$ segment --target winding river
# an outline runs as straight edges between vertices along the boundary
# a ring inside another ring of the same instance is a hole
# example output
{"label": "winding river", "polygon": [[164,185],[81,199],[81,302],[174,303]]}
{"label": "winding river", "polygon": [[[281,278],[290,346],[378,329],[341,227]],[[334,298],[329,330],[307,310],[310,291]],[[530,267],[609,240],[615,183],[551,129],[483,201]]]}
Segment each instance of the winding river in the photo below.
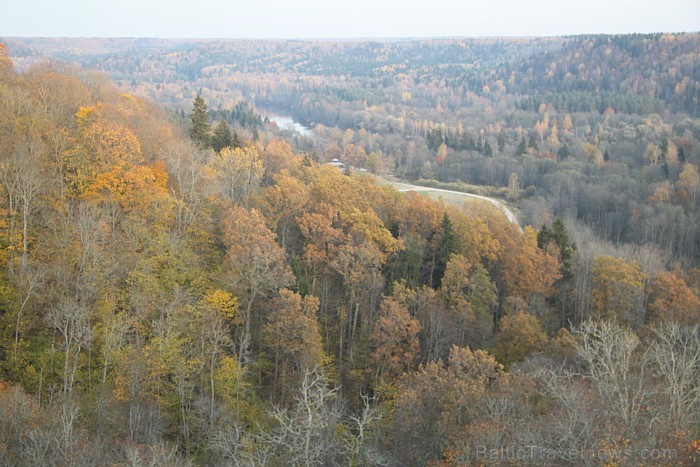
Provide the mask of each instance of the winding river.
{"label": "winding river", "polygon": [[261,107],[263,108],[258,108],[259,112],[277,125],[280,129],[293,131],[300,134],[301,136],[312,137],[313,133],[311,128],[303,125],[294,119],[293,116],[286,114],[278,109],[267,108]]}

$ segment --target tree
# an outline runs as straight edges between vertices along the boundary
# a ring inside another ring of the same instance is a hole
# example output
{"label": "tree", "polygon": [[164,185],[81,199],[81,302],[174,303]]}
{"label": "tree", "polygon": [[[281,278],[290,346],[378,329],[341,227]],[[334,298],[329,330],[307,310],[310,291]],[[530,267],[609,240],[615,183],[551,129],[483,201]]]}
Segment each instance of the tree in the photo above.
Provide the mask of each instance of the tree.
{"label": "tree", "polygon": [[441,223],[439,228],[437,240],[434,251],[434,256],[430,273],[430,283],[433,288],[438,288],[441,282],[451,255],[459,250],[459,241],[454,230],[452,221],[447,213],[444,211]]}
{"label": "tree", "polygon": [[656,165],[660,162],[662,155],[662,150],[654,143],[650,142],[647,146],[644,153],[644,158],[652,165]]}
{"label": "tree", "polygon": [[507,140],[507,136],[504,128],[501,128],[501,130],[498,135],[497,140],[497,145],[499,153],[500,154],[502,154],[505,148],[505,145]]}
{"label": "tree", "polygon": [[73,388],[81,350],[90,346],[92,341],[92,334],[89,322],[89,309],[71,299],[65,299],[51,310],[46,317],[49,326],[57,330],[62,339],[62,344],[64,352],[63,392],[71,392]]}
{"label": "tree", "polygon": [[546,225],[543,225],[537,236],[538,249],[546,250],[549,245],[553,243],[558,249],[557,255],[559,259],[561,267],[562,277],[565,281],[571,279],[573,274],[572,267],[573,256],[576,248],[570,243],[567,230],[561,218],[556,218],[552,225],[552,230],[549,230]]}
{"label": "tree", "polygon": [[442,143],[438,147],[435,161],[436,161],[437,165],[441,167],[445,165],[447,154],[447,146],[443,143]]}
{"label": "tree", "polygon": [[182,233],[197,230],[200,234],[200,242],[204,245],[207,234],[210,230],[211,223],[207,218],[207,199],[215,190],[214,174],[207,165],[209,161],[209,155],[206,151],[199,148],[191,141],[184,141],[174,144],[166,154],[165,163],[168,171],[170,188],[176,201],[176,210],[175,214],[177,225],[177,230]]}
{"label": "tree", "polygon": [[274,352],[274,370],[273,391],[277,391],[281,385],[281,401],[285,402],[285,395],[288,389],[294,386],[289,384],[288,377],[294,382],[294,373],[300,373],[314,368],[321,365],[324,353],[319,330],[318,317],[319,299],[309,295],[304,297],[284,287],[270,305],[271,310],[264,328],[266,346]]}
{"label": "tree", "polygon": [[8,47],[4,44],[0,43],[0,78],[11,75],[14,71],[12,59],[10,57],[9,51]]}
{"label": "tree", "polygon": [[613,419],[618,419],[631,434],[641,415],[649,396],[644,384],[643,374],[636,371],[641,362],[635,358],[636,350],[640,343],[639,338],[632,332],[611,321],[585,321],[577,332],[580,339],[573,342],[579,356],[585,364],[585,375],[591,380],[603,402],[603,406],[609,411]]}
{"label": "tree", "polygon": [[560,160],[564,160],[568,158],[571,153],[566,143],[560,147],[560,148],[557,153],[558,159]]}
{"label": "tree", "polygon": [[309,195],[307,186],[297,178],[289,176],[289,173],[284,173],[279,176],[276,184],[265,189],[263,209],[267,218],[275,228],[279,236],[281,247],[286,248],[288,243],[289,233],[293,229],[296,218],[304,213],[304,209],[308,201]]}
{"label": "tree", "polygon": [[583,146],[584,151],[588,157],[591,162],[598,166],[602,165],[604,161],[604,156],[600,149],[596,145],[585,143]]}
{"label": "tree", "polygon": [[527,146],[528,150],[530,148],[536,151],[538,150],[538,146],[534,136],[530,136]]}
{"label": "tree", "polygon": [[461,346],[465,343],[467,333],[469,329],[473,327],[475,315],[469,300],[469,296],[474,287],[472,283],[472,270],[474,267],[473,263],[461,254],[453,254],[447,264],[440,291],[442,297],[454,315],[455,323],[459,333],[457,344]]}
{"label": "tree", "polygon": [[407,308],[391,298],[384,298],[380,308],[380,315],[371,336],[371,346],[373,350],[371,358],[373,367],[376,368],[376,380],[386,379],[392,382],[406,372],[412,370],[419,355],[419,345],[418,334],[420,330],[420,325],[418,321],[410,316]]}
{"label": "tree", "polygon": [[654,338],[649,346],[649,357],[655,374],[661,378],[662,382],[661,387],[668,406],[663,408],[658,405],[654,407],[661,417],[666,418],[673,428],[679,430],[685,430],[698,421],[698,413],[700,413],[700,341],[697,324],[691,327],[674,322],[665,322],[654,325],[651,329],[654,334]]}
{"label": "tree", "polygon": [[549,298],[554,292],[553,284],[561,277],[559,263],[555,257],[537,247],[537,233],[529,226],[524,229],[524,233],[517,238],[501,256],[499,266],[502,283],[502,292],[511,297],[523,300],[527,303],[532,303],[535,297]]}
{"label": "tree", "polygon": [[301,164],[301,157],[293,151],[291,146],[285,141],[280,139],[272,139],[266,146],[261,156],[265,170],[264,185],[270,185],[275,177],[279,176],[282,171],[286,170],[290,173],[294,173]]}
{"label": "tree", "polygon": [[665,161],[669,167],[677,167],[680,163],[678,155],[678,147],[671,141],[663,140],[667,142],[667,148],[665,156]]}
{"label": "tree", "polygon": [[213,165],[218,183],[219,193],[231,202],[233,206],[242,205],[246,207],[250,207],[250,196],[260,185],[264,170],[257,151],[253,146],[244,148],[225,148],[214,158]]}
{"label": "tree", "polygon": [[558,130],[556,124],[557,123],[554,123],[551,128],[551,132],[549,137],[547,141],[550,145],[555,146],[559,144],[558,134]]}
{"label": "tree", "polygon": [[223,149],[227,147],[239,147],[236,145],[234,145],[234,141],[230,130],[228,125],[225,120],[222,119],[217,125],[211,138],[211,145],[214,150],[218,153]]}
{"label": "tree", "polygon": [[[8,234],[13,238],[15,234],[16,214],[19,213],[19,223],[21,227],[21,268],[26,268],[29,246],[30,223],[32,219],[32,215],[38,208],[38,203],[40,196],[46,185],[45,174],[42,173],[42,159],[45,153],[45,146],[37,136],[31,135],[15,143],[14,149],[6,160],[0,161],[0,170],[4,188],[7,194],[10,221]],[[9,239],[14,244],[14,238]],[[9,263],[10,269],[14,266]]]}
{"label": "tree", "polygon": [[643,296],[644,274],[636,263],[608,256],[596,257],[592,273],[592,288],[591,292],[592,312],[595,317],[612,319],[635,326],[641,325],[643,321],[641,306]]}
{"label": "tree", "polygon": [[227,292],[219,289],[213,289],[206,294],[200,311],[199,322],[203,347],[203,351],[208,352],[210,395],[209,423],[213,424],[215,413],[215,394],[216,386],[215,382],[216,370],[220,353],[230,345],[231,324],[239,324],[238,305],[237,299]]}
{"label": "tree", "polygon": [[239,336],[239,345],[238,354],[241,362],[248,362],[252,338],[253,314],[253,306],[258,298],[271,295],[279,289],[291,285],[293,277],[287,265],[285,252],[276,242],[276,235],[266,226],[264,216],[255,209],[248,211],[241,207],[236,207],[229,211],[223,226],[223,242],[227,249],[224,263],[226,279],[242,302],[243,329]]}
{"label": "tree", "polygon": [[189,132],[190,137],[196,144],[202,148],[208,148],[210,145],[210,134],[211,130],[209,120],[207,105],[199,93],[198,92],[193,102],[193,107],[190,116],[191,126]]}
{"label": "tree", "polygon": [[455,439],[472,422],[484,415],[482,409],[497,404],[496,400],[490,400],[490,393],[495,393],[497,388],[505,381],[506,375],[501,365],[485,351],[452,346],[445,361],[433,361],[419,368],[417,372],[405,376],[398,390],[389,430],[394,452],[400,465],[424,465],[431,460],[439,459],[449,439]]}
{"label": "tree", "polygon": [[654,322],[661,322],[669,320],[690,325],[697,323],[700,319],[700,300],[681,278],[670,272],[659,272],[652,277],[649,286],[648,310],[649,314],[648,320]]}
{"label": "tree", "polygon": [[509,201],[516,201],[520,196],[520,184],[519,179],[517,173],[513,172],[509,177],[508,182],[508,197]]}
{"label": "tree", "polygon": [[700,192],[700,175],[697,166],[687,163],[684,164],[680,174],[678,183],[680,187],[684,188],[693,199],[695,200]]}
{"label": "tree", "polygon": [[273,446],[277,458],[271,464],[284,465],[330,465],[338,463],[341,446],[335,434],[340,427],[343,411],[338,399],[337,388],[329,389],[327,378],[317,369],[306,369],[303,374],[301,387],[295,398],[295,406],[290,410],[275,406],[269,413],[278,426],[265,437],[267,442]]}
{"label": "tree", "polygon": [[470,344],[475,348],[485,348],[487,343],[493,334],[494,328],[494,321],[493,317],[498,303],[498,291],[487,271],[481,264],[477,264],[471,276],[467,299],[471,310],[474,316],[474,323],[468,331],[470,336]]}
{"label": "tree", "polygon": [[29,266],[11,277],[17,282],[15,286],[19,295],[19,301],[16,314],[15,321],[13,355],[13,359],[17,361],[21,326],[23,318],[23,314],[32,298],[36,296],[40,291],[46,276],[46,268],[41,266]]}
{"label": "tree", "polygon": [[98,194],[105,184],[113,183],[126,173],[132,170],[138,170],[137,166],[142,166],[145,162],[139,139],[131,129],[120,123],[102,117],[105,109],[98,107],[83,107],[76,114],[76,123],[78,128],[79,144],[66,153],[62,161],[64,174],[69,192],[74,196],[84,195],[88,190],[92,190],[93,194]]}
{"label": "tree", "polygon": [[542,351],[546,346],[548,342],[547,336],[542,330],[536,317],[528,314],[521,310],[517,314],[512,316],[506,315],[499,321],[499,330],[496,334],[494,355],[503,365],[507,367],[516,362],[522,361],[526,357],[532,353]]}

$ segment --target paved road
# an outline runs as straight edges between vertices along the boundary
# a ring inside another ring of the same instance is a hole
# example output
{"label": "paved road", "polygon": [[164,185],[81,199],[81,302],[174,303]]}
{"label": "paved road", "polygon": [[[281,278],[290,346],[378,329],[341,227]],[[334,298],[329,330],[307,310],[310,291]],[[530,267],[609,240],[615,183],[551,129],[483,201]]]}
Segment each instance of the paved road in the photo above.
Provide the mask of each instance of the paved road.
{"label": "paved road", "polygon": [[395,186],[397,190],[402,192],[409,191],[413,191],[447,193],[461,195],[465,197],[480,199],[489,202],[502,212],[508,218],[510,222],[516,225],[522,233],[522,230],[515,214],[504,205],[501,201],[491,198],[479,195],[472,194],[456,191],[413,185],[400,182],[389,182]]}

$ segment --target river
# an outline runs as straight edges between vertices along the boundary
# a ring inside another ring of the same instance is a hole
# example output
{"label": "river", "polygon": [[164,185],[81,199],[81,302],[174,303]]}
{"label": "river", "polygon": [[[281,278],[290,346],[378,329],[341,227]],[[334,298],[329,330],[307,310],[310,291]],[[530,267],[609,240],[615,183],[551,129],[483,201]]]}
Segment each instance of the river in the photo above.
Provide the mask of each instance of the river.
{"label": "river", "polygon": [[268,118],[270,121],[275,123],[280,129],[293,131],[298,133],[302,136],[308,137],[312,137],[313,133],[311,128],[303,125],[297,121],[290,115],[286,114],[278,109],[259,107],[258,110],[263,116]]}

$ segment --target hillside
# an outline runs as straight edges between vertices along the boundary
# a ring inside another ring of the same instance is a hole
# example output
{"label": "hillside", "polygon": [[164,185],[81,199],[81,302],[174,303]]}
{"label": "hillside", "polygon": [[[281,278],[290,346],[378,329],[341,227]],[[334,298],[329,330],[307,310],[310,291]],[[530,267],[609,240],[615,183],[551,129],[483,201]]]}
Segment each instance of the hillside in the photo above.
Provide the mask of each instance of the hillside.
{"label": "hillside", "polygon": [[178,41],[130,39],[14,39],[9,41],[18,63],[31,63],[46,53],[108,72],[122,88],[148,98],[165,107],[186,111],[198,90],[207,102],[215,120],[224,119],[250,136],[262,128],[262,121],[250,107],[278,108],[314,128],[314,138],[288,137],[294,148],[327,160],[337,156],[350,165],[413,180],[481,186],[520,205],[524,222],[538,226],[559,217],[579,223],[610,242],[657,245],[669,267],[677,261],[690,268],[700,262],[700,215],[698,211],[696,173],[700,160],[698,104],[700,34],[658,34],[518,39],[448,39],[376,41]]}
{"label": "hillside", "polygon": [[[53,62],[15,69],[8,50],[0,44],[0,461],[2,465],[453,465],[521,460],[507,457],[512,449],[529,449],[527,459],[559,464],[605,460],[633,466],[647,461],[671,465],[698,463],[700,272],[698,262],[696,119],[674,114],[674,127],[647,115],[649,126],[624,128],[629,115],[600,115],[599,142],[631,130],[659,143],[656,161],[618,151],[607,161],[579,125],[562,131],[561,139],[571,138],[571,156],[551,159],[531,147],[515,155],[506,153],[518,140],[515,126],[503,127],[509,141],[486,156],[483,145],[501,131],[475,132],[474,147],[454,148],[448,124],[426,123],[425,131],[316,127],[310,142],[292,138],[298,150],[258,118],[250,125],[211,118],[205,98],[190,99],[182,114],[169,112],[114,85],[101,73]],[[337,154],[380,172],[383,164],[408,175],[416,159],[424,173],[449,178],[467,163],[505,172],[504,194],[525,208],[545,188],[521,189],[518,177],[549,180],[561,190],[550,200],[574,211],[584,190],[591,193],[590,225],[623,212],[609,207],[628,195],[636,232],[650,238],[628,243],[603,241],[575,219],[541,216],[546,221],[520,229],[488,204],[447,205],[322,163]],[[257,82],[261,102],[298,98],[298,112],[315,108],[304,93],[338,99],[334,86],[316,76],[287,82],[281,69],[273,81],[247,74],[236,93]],[[433,68],[422,83],[419,76],[394,103],[377,80],[377,108],[365,102],[368,117],[402,106],[418,115],[422,105],[454,88],[434,85]],[[104,64],[119,56],[135,58],[146,47],[171,47],[166,41],[93,41],[75,54]],[[474,42],[491,67],[490,49],[524,60],[533,53],[556,53],[549,40],[497,41]],[[417,54],[423,43],[331,44],[318,61],[330,60],[332,47],[369,50],[357,60],[357,81],[375,79],[360,68],[382,48]],[[564,116],[545,110],[531,115],[548,122],[539,144],[553,149],[552,126]],[[153,72],[152,86],[190,87],[155,78],[171,72],[144,58],[140,66]],[[199,48],[231,45],[181,43],[183,56],[206,56]],[[652,178],[655,199],[643,199],[648,188],[636,173]],[[469,113],[493,98],[483,88]],[[304,68],[302,52],[319,45],[300,43],[297,67]],[[341,109],[350,113],[360,97],[350,95]],[[456,105],[435,115],[462,116]],[[389,148],[399,138],[414,149]],[[433,56],[415,68],[437,66]],[[53,45],[62,53],[74,41]],[[258,67],[252,54],[243,66]],[[513,116],[530,113],[513,105]],[[575,153],[578,144],[593,157]],[[473,130],[463,125],[461,140]]]}

